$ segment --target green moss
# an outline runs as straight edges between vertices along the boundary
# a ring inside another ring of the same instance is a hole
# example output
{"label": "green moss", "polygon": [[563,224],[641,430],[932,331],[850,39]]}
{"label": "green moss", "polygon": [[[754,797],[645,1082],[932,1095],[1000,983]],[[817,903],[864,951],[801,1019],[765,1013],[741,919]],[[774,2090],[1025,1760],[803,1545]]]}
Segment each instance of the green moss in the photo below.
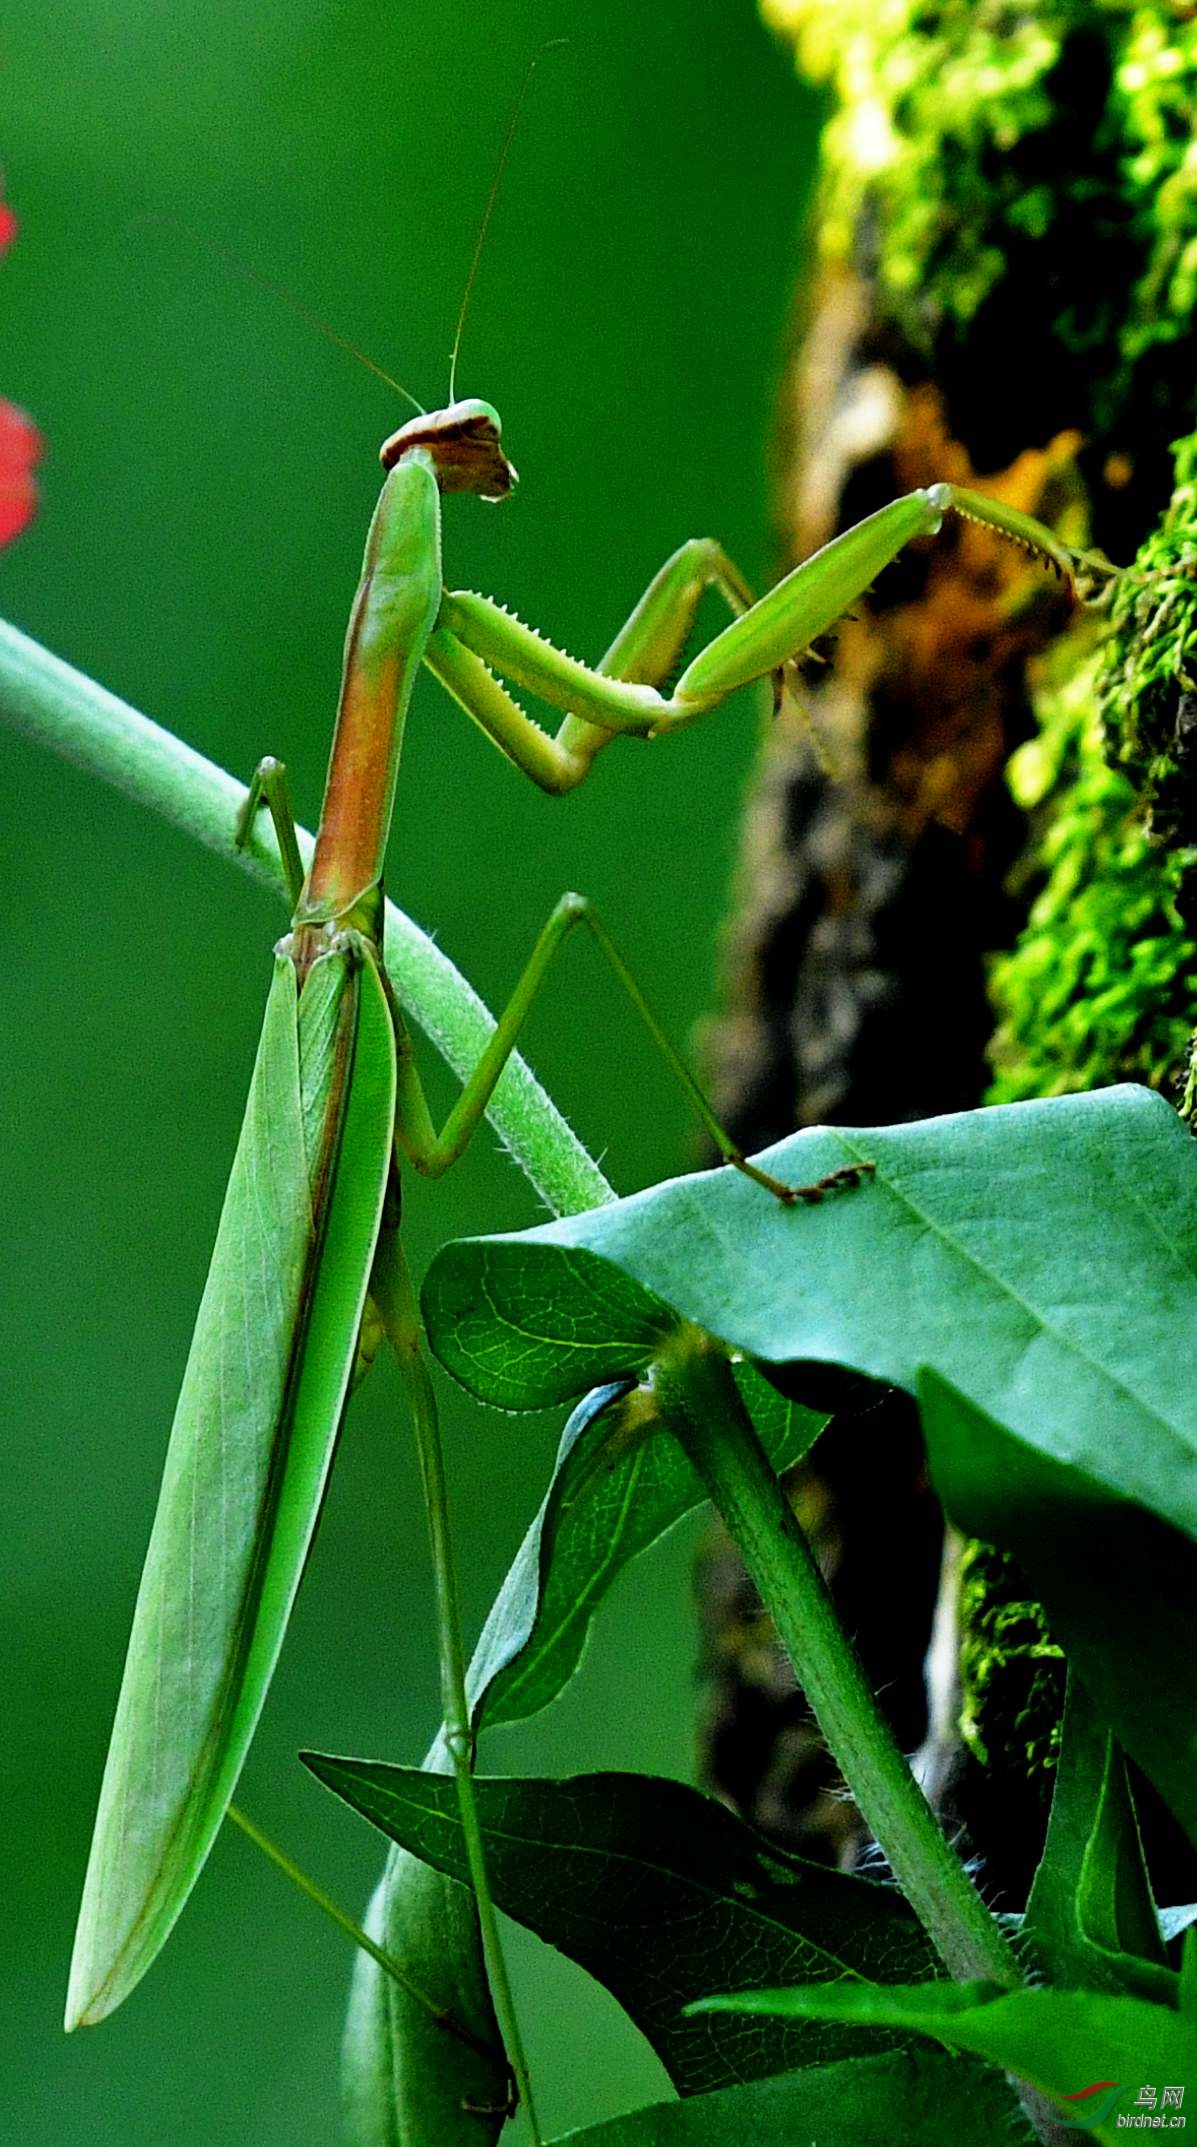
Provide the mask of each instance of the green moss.
{"label": "green moss", "polygon": [[1024,139],[1050,129],[1055,115],[1049,84],[1073,6],[987,8],[968,3],[930,7],[913,0],[882,0],[876,7],[853,0],[766,0],[765,17],[794,36],[806,72],[831,81],[839,103],[824,137],[825,195],[820,239],[827,255],[844,260],[855,258],[858,232],[865,206],[880,214],[884,226],[879,249],[887,292],[969,315],[1000,279],[1006,255],[1000,237],[1007,222],[1041,240],[1051,224],[1051,186],[1013,187],[1000,168]]}
{"label": "green moss", "polygon": [[[1035,705],[1039,733],[1012,758],[1009,776],[1016,800],[1040,822],[1032,864],[1043,880],[1017,947],[994,966],[991,986],[999,1023],[991,1053],[998,1073],[991,1100],[1010,1101],[1134,1078],[1175,1095],[1184,1076],[1194,1018],[1195,943],[1181,917],[1192,918],[1192,844],[1197,838],[1193,777],[1185,756],[1188,667],[1197,619],[1197,439],[1176,449],[1176,491],[1161,524],[1141,548],[1132,572],[1116,588],[1108,622],[1071,636],[1052,652]],[[962,1737],[984,1765],[1013,1769],[1032,1786],[1053,1765],[1063,1691],[1061,1666],[1046,1668],[1053,1649],[1039,1609],[1027,1600],[1007,1559],[971,1544],[962,1560]],[[1192,1108],[1197,1079],[1191,1067],[1185,1109]]]}
{"label": "green moss", "polygon": [[[877,306],[928,361],[968,441],[971,429],[1004,446],[1001,409],[1017,409],[1009,437],[1022,446],[1073,423],[1107,446],[1130,434],[1138,450],[1192,422],[1193,376],[1187,348],[1197,290],[1197,25],[1162,0],[1140,5],[1097,0],[762,0],[766,18],[794,42],[806,71],[831,83],[837,100],[825,136],[821,242],[826,256],[862,266],[875,279]],[[1010,359],[1023,351],[1026,380],[1011,380]],[[995,345],[1006,382],[994,394]]]}
{"label": "green moss", "polygon": [[1018,803],[1040,815],[1044,826],[1032,861],[1043,882],[1015,950],[995,963],[990,984],[998,1021],[991,1053],[997,1077],[989,1100],[1004,1102],[1089,1088],[1124,1079],[1141,1081],[1172,1095],[1183,1076],[1193,1018],[1196,947],[1174,907],[1186,860],[1151,841],[1131,782],[1106,762],[1098,685],[1113,659],[1099,648],[1080,663],[1070,642],[1053,656],[1054,673],[1035,699],[1040,734],[1014,756],[1009,773]]}
{"label": "green moss", "polygon": [[1041,1607],[1028,1596],[1015,1563],[1004,1553],[973,1541],[962,1548],[960,1569],[961,1697],[960,1731],[965,1743],[983,1767],[1027,1782],[1046,1799],[1058,1754],[1065,1672],[1064,1653],[1050,1635]]}
{"label": "green moss", "polygon": [[[1197,435],[1175,443],[1174,490],[1162,522],[1140,548],[1132,574],[1116,586],[1110,625],[1096,679],[1097,703],[1113,761],[1125,769],[1147,805],[1154,834],[1185,851],[1197,846]],[[1194,860],[1181,856],[1177,864],[1186,871]]]}

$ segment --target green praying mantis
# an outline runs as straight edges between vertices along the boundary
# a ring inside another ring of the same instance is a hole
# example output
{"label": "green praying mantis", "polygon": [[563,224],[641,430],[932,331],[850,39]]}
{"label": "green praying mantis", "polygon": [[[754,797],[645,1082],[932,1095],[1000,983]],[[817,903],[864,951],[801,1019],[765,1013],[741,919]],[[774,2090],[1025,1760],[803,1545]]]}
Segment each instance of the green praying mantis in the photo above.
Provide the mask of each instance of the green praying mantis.
{"label": "green praying mantis", "polygon": [[[479,1122],[557,950],[579,924],[591,931],[679,1075],[724,1159],[793,1209],[836,1190],[853,1172],[810,1186],[786,1186],[739,1154],[661,1031],[600,919],[582,896],[565,895],[551,914],[491,1040],[440,1130],[434,1126],[402,1014],[403,977],[388,977],[382,955],[383,872],[404,728],[416,676],[423,664],[516,767],[552,795],[573,789],[616,737],[658,740],[709,713],[743,685],[780,675],[843,614],[912,538],[935,536],[949,512],[972,519],[1030,548],[1085,593],[1115,571],[1096,555],[1071,552],[1043,524],[980,494],[942,483],[904,496],[835,539],[758,601],[715,541],[688,541],[663,566],[596,667],[575,660],[487,598],[443,584],[441,495],[460,492],[501,500],[516,486],[495,409],[479,399],[407,421],[381,448],[384,477],[348,627],[340,701],[315,855],[304,875],[278,762],[259,764],[234,841],[265,806],[274,819],[293,904],[291,931],[279,944],[243,1125],[173,1426],[102,1787],[71,1972],[67,2025],[97,2023],[131,1992],[170,1935],[227,1813],[268,1689],[317,1524],[347,1397],[364,1359],[363,1328],[384,1333],[401,1365],[418,1437],[435,1555],[445,1728],[498,2013],[520,2094],[530,2099],[471,1799],[472,1751],[434,1395],[400,1229],[400,1169],[437,1177],[460,1156]],[[708,590],[726,601],[732,621],[674,676]],[[525,713],[520,690],[560,712],[554,735]]]}

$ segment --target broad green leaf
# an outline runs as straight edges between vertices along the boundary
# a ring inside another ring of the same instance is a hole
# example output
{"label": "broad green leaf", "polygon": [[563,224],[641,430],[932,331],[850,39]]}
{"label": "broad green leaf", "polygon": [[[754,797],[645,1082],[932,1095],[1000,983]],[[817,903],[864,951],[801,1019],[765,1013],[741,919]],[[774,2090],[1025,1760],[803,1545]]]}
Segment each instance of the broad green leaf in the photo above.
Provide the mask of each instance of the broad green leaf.
{"label": "broad green leaf", "polygon": [[1069,1673],[1061,1745],[1046,1843],[1028,1902],[1022,1931],[1047,1980],[1054,1984],[1138,1995],[1163,2003],[1176,2003],[1176,1979],[1168,1970],[1122,1753],[1074,1670]]}
{"label": "broad green leaf", "polygon": [[1025,2147],[1034,2137],[1021,2118],[1013,2093],[1000,2074],[979,2063],[924,2049],[918,2052],[889,2052],[762,2079],[671,2103],[662,2103],[562,2136],[552,2147],[733,2147],[865,2147],[928,2147],[939,2141],[960,2147]]}
{"label": "broad green leaf", "polygon": [[[864,1972],[901,1981],[936,1969],[928,1942],[902,1897],[892,1889],[778,1853],[724,1807],[672,1780],[604,1773],[562,1782],[479,1778],[476,1790],[492,1889],[498,1906],[575,1960],[612,1992],[657,2051],[679,2092],[691,2094],[892,2042],[896,2039],[789,2026],[779,2030],[685,2019],[681,2008],[723,1975],[776,1981],[779,1971],[811,1981]],[[467,1870],[454,1782],[440,1775],[373,1763],[304,1753],[314,1774],[391,1839],[451,1877],[463,1879]]]}
{"label": "broad green leaf", "polygon": [[469,1891],[397,1849],[393,1850],[366,1917],[366,1927],[422,1992],[464,2035],[444,2024],[363,1952],[356,1958],[342,2051],[342,2074],[348,2147],[484,2147],[501,2133],[508,2091],[508,2072],[487,1983],[474,1902]]}
{"label": "broad green leaf", "polygon": [[[597,1605],[624,1568],[706,1496],[677,1442],[651,1435],[656,1424],[650,1394],[611,1384],[584,1398],[565,1427],[551,1484],[490,1612],[470,1666],[469,1684],[474,1723],[480,1729],[524,1718],[551,1703],[577,1668]],[[783,1399],[747,1364],[736,1367],[738,1381],[767,1451],[780,1470],[807,1452],[827,1420]]]}
{"label": "broad green leaf", "polygon": [[1197,1329],[1197,1145],[1160,1096],[1124,1087],[865,1131],[808,1130],[766,1152],[762,1163],[789,1183],[809,1183],[844,1165],[872,1161],[875,1175],[814,1203],[784,1207],[734,1170],[710,1171],[514,1237],[459,1241],[436,1257],[425,1286],[426,1315],[437,1355],[467,1387],[508,1408],[538,1406],[598,1380],[643,1368],[678,1314],[768,1365],[838,1364],[915,1392],[921,1367],[928,1365],[1027,1444],[1078,1468],[1093,1481],[1197,1535],[1197,1406],[1189,1373],[1190,1338]]}
{"label": "broad green leaf", "polygon": [[[832,1987],[745,1991],[704,2001],[696,2010],[701,2018],[731,2015],[907,2027],[1002,2066],[1051,2097],[1061,2114],[1078,2115],[1076,2096],[1097,2081],[1136,2091],[1144,2082],[1188,2088],[1197,2078],[1197,2017],[1130,1997],[1039,1988],[1006,1993],[989,1984],[941,1984],[896,1988],[872,1983],[844,1982]],[[1116,2140],[1116,2119],[1112,2117],[1086,2135],[1098,2141]]]}
{"label": "broad green leaf", "polygon": [[[559,1261],[522,1263],[519,1300],[505,1298],[499,1313],[487,1301],[485,1284],[457,1291],[440,1316],[456,1330],[451,1357],[443,1360],[467,1387],[493,1405],[514,1411],[572,1399],[592,1387],[633,1376],[651,1362],[678,1325],[676,1313],[614,1267],[598,1261],[575,1262],[563,1287]],[[460,1244],[472,1246],[504,1241],[462,1240]],[[439,1256],[431,1272],[441,1270]]]}
{"label": "broad green leaf", "polygon": [[932,1476],[946,1509],[964,1530],[1012,1551],[1044,1604],[1054,1630],[1123,1748],[1142,1766],[1193,1839],[1197,1840],[1197,1545],[1094,1480],[1086,1467],[1051,1459],[1005,1429],[929,1370],[921,1380],[921,1406]]}
{"label": "broad green leaf", "polygon": [[373,962],[340,954],[316,962],[297,1006],[294,969],[283,955],[276,966],[244,1121],[179,1399],[139,1595],[99,1806],[72,1965],[67,2024],[94,2024],[119,2004],[149,1967],[180,1913],[219,1828],[260,1713],[316,1524],[353,1360],[390,1157],[395,1075],[391,1021]]}

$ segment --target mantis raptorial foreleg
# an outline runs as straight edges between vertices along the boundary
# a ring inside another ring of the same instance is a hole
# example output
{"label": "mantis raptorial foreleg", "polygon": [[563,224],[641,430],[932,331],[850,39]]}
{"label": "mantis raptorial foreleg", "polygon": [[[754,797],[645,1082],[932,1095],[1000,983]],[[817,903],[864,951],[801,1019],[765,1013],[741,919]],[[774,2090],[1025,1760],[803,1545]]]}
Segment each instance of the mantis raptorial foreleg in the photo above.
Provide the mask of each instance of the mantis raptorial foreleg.
{"label": "mantis raptorial foreleg", "polygon": [[[755,599],[736,566],[714,539],[693,539],[682,546],[662,565],[594,671],[573,662],[496,606],[465,592],[447,598],[424,660],[458,702],[522,771],[551,795],[574,789],[614,732],[611,726],[568,715],[556,738],[549,737],[510,696],[494,671],[505,671],[562,708],[583,704],[588,682],[606,679],[658,689],[676,666],[691,631],[703,596],[710,589],[721,595],[737,618],[751,611]],[[558,661],[537,671],[536,681],[510,668],[512,634]],[[481,607],[474,621],[483,643],[452,630],[446,619],[455,618],[460,629],[462,608]],[[557,664],[567,667],[568,688],[561,688]],[[634,712],[642,718],[650,704],[638,700]],[[561,698],[562,691],[572,689],[572,699]]]}
{"label": "mantis raptorial foreleg", "polygon": [[[563,792],[578,785],[603,747],[616,735],[656,738],[692,723],[745,684],[779,672],[823,636],[912,538],[937,534],[948,511],[981,523],[1037,554],[1086,594],[1117,572],[1098,555],[1070,552],[1045,526],[989,497],[942,483],[904,496],[836,538],[753,604],[736,570],[711,540],[695,540],[666,563],[599,666],[589,669],[491,601],[469,591],[446,592],[424,659],[446,687],[517,766],[548,791]],[[670,692],[659,691],[684,645],[704,586],[719,586],[739,615],[689,663]],[[507,691],[503,679],[538,696],[565,715],[555,738],[540,729]]]}
{"label": "mantis raptorial foreleg", "polygon": [[703,538],[686,541],[659,569],[596,668],[607,677],[660,686],[679,660],[695,620],[702,597],[709,589],[721,594],[736,617],[751,610],[756,600],[735,564],[715,540]]}

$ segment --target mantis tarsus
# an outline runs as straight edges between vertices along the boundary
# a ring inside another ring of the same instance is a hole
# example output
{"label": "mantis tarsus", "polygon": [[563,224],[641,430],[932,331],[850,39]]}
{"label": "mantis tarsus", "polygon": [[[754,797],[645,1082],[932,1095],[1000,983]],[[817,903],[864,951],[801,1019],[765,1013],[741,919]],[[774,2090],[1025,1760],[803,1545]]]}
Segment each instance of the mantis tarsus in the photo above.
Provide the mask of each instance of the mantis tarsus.
{"label": "mantis tarsus", "polygon": [[[912,537],[934,535],[951,510],[1028,546],[1079,585],[1112,572],[1101,560],[1069,551],[1044,526],[981,495],[943,484],[906,495],[833,541],[756,603],[721,547],[706,539],[684,544],[663,567],[596,668],[578,663],[484,597],[443,587],[440,494],[460,490],[497,500],[516,483],[493,407],[473,399],[410,420],[383,445],[384,479],[348,629],[340,707],[316,852],[303,876],[277,762],[259,765],[241,830],[264,803],[275,818],[294,905],[291,933],[280,944],[247,1111],[173,1430],[103,1786],[71,1977],[69,2023],[98,2021],[138,1982],[169,1934],[221,1826],[260,1712],[315,1529],[369,1298],[402,1366],[419,1438],[436,1558],[445,1721],[498,2008],[521,2094],[529,2096],[472,1809],[470,1734],[435,1413],[415,1298],[398,1235],[398,1162],[436,1177],[462,1153],[484,1110],[557,947],[585,922],[674,1064],[725,1159],[795,1209],[860,1181],[868,1164],[808,1187],[782,1186],[736,1152],[658,1027],[600,920],[582,897],[566,895],[548,920],[490,1044],[440,1131],[434,1127],[381,947],[382,877],[403,729],[415,676],[423,662],[517,767],[550,793],[572,789],[616,735],[656,739],[710,711],[742,685],[778,673],[831,626]],[[734,618],[668,685],[708,589],[724,597]],[[220,1514],[220,1557],[191,1571],[196,1512]],[[504,680],[562,712],[555,737],[525,714]]]}

